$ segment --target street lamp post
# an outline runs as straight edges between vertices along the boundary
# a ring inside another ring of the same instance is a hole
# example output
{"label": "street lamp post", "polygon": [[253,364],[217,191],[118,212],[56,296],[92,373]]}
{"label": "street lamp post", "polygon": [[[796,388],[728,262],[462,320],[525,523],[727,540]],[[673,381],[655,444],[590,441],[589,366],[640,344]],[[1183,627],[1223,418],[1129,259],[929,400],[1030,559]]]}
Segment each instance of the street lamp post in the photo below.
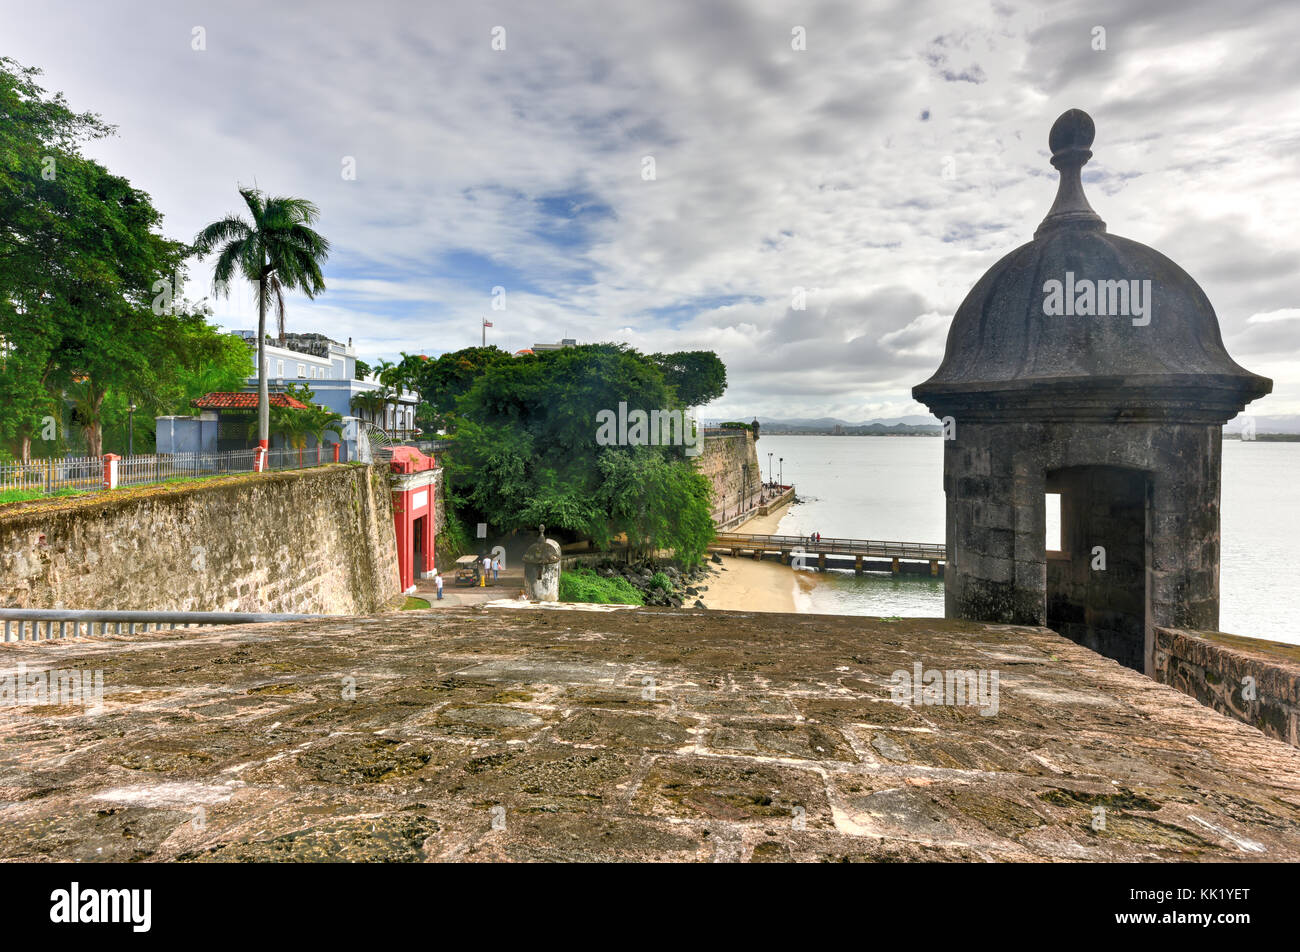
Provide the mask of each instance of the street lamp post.
{"label": "street lamp post", "polygon": [[779,466],[779,473],[778,478],[780,486],[784,486],[783,477],[783,458],[778,458]]}
{"label": "street lamp post", "polygon": [[137,407],[134,403],[129,403],[128,408],[128,456],[133,455],[133,414]]}
{"label": "street lamp post", "polygon": [[772,481],[772,459],[774,454],[771,452],[769,452],[769,478],[768,482],[771,483]]}

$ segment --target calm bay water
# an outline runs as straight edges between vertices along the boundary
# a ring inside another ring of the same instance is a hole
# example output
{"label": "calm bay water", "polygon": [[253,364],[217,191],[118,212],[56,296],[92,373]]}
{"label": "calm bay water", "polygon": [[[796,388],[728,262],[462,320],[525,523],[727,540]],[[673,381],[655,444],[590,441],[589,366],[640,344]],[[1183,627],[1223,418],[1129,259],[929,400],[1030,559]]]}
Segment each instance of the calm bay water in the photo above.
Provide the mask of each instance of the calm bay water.
{"label": "calm bay water", "polygon": [[[944,496],[942,486],[942,439],[922,437],[782,436],[767,434],[757,444],[765,479],[771,452],[774,474],[783,467],[785,480],[794,482],[802,502],[792,507],[779,525],[781,534],[808,534],[916,542],[944,542]],[[1224,442],[1222,505],[1221,629],[1238,634],[1300,644],[1300,636],[1290,599],[1300,593],[1300,563],[1294,555],[1300,527],[1300,443],[1233,442]],[[943,583],[925,578],[835,571],[811,594],[807,611],[878,616],[942,616]]]}

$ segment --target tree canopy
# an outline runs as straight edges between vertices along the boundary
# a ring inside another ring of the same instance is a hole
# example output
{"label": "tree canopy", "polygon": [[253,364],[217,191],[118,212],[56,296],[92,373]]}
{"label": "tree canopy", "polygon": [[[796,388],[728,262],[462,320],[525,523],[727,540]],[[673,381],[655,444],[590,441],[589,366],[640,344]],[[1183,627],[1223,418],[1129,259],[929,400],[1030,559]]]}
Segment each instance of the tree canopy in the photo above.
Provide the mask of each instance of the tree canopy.
{"label": "tree canopy", "polygon": [[620,404],[643,410],[683,410],[656,363],[627,346],[589,345],[502,361],[485,354],[487,364],[456,403],[459,422],[456,449],[450,465],[460,501],[498,531],[545,526],[588,538],[603,549],[622,536],[635,550],[672,549],[687,563],[699,561],[712,535],[710,487],[681,446],[603,445],[597,439],[599,413],[616,410]]}
{"label": "tree canopy", "polygon": [[94,115],[73,113],[60,94],[48,94],[38,85],[39,72],[0,57],[0,398],[7,410],[0,418],[0,441],[19,456],[29,456],[36,441],[44,454],[67,448],[69,435],[62,427],[68,404],[74,404],[78,431],[89,454],[101,453],[106,410],[139,402],[155,412],[168,409],[176,390],[177,378],[191,356],[215,345],[217,331],[206,323],[206,313],[182,301],[186,247],[160,235],[161,217],[148,195],[79,152],[80,144],[113,131]]}
{"label": "tree canopy", "polygon": [[703,406],[722,396],[727,386],[726,367],[713,351],[685,351],[667,354],[653,354],[650,358],[662,372],[666,382],[685,406],[694,407]]}

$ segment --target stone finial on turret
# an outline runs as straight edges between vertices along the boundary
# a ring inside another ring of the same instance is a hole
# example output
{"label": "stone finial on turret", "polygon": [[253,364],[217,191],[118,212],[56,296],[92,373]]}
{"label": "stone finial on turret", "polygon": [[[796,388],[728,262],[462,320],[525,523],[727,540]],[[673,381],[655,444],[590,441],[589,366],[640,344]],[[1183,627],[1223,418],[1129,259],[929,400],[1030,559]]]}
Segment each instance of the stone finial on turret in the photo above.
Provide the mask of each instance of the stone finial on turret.
{"label": "stone finial on turret", "polygon": [[1060,171],[1058,191],[1053,205],[1035,233],[1035,239],[1058,227],[1069,226],[1105,231],[1105,223],[1090,206],[1083,189],[1080,170],[1092,157],[1091,147],[1095,136],[1095,126],[1091,117],[1083,110],[1069,109],[1058,118],[1049,132],[1049,147],[1052,151],[1051,164]]}

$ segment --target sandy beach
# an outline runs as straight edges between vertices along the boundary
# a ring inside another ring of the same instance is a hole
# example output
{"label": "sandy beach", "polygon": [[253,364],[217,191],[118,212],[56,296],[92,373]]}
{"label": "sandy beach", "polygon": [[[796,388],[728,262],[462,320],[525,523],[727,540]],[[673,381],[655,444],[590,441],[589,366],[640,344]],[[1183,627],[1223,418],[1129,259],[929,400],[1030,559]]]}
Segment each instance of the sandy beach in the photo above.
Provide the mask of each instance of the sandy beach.
{"label": "sandy beach", "polygon": [[728,531],[756,534],[771,535],[779,534],[778,527],[782,519],[789,511],[789,505],[785,505],[778,510],[767,515],[756,515]]}
{"label": "sandy beach", "polygon": [[[757,561],[749,557],[734,558],[723,555],[722,571],[710,578],[708,583],[709,590],[700,598],[709,609],[792,613],[809,611],[807,593],[819,583],[818,573],[806,571],[794,571],[788,566],[772,561]],[[777,527],[789,507],[783,507],[776,512],[751,518],[731,531],[759,534],[778,534]]]}

